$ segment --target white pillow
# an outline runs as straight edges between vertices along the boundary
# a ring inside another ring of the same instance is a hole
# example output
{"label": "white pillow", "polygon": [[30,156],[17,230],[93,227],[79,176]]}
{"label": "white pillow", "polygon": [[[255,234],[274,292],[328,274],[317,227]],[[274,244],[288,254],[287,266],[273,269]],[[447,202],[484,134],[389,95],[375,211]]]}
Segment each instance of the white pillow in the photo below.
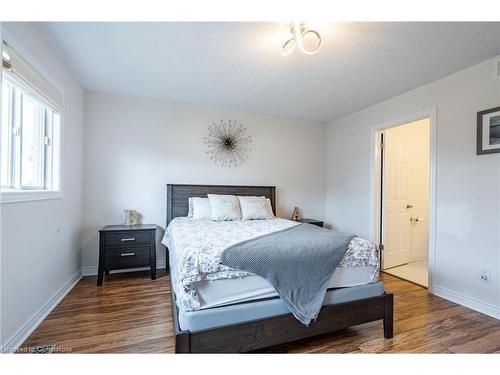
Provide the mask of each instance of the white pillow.
{"label": "white pillow", "polygon": [[231,220],[241,220],[241,214],[239,202],[238,197],[231,195],[223,195],[207,194],[210,204],[212,216],[212,220],[226,221]]}
{"label": "white pillow", "polygon": [[268,218],[271,219],[275,218],[275,215],[274,215],[271,203],[271,200],[269,198],[265,198],[266,203],[266,207],[268,214]]}
{"label": "white pillow", "polygon": [[266,198],[262,196],[261,197],[251,196],[240,196],[239,199],[242,220],[268,219],[274,218],[271,207],[270,200],[266,200]]}
{"label": "white pillow", "polygon": [[189,198],[191,202],[192,206],[192,218],[195,219],[210,219],[212,218],[212,214],[210,205],[209,200],[208,198],[192,197],[193,198]]}
{"label": "white pillow", "polygon": [[193,197],[189,197],[191,198],[188,198],[188,212],[187,217],[192,218],[193,216]]}

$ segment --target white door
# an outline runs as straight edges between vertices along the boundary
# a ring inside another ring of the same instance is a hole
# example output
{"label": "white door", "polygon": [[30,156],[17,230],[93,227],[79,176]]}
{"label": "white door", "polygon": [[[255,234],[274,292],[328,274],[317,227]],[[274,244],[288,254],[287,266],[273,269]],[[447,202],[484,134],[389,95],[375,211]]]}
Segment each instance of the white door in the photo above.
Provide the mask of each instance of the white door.
{"label": "white door", "polygon": [[383,197],[383,239],[384,249],[382,255],[382,268],[384,269],[408,263],[410,259],[409,240],[410,222],[408,195],[409,160],[408,149],[404,139],[398,133],[389,129],[384,132],[384,154]]}

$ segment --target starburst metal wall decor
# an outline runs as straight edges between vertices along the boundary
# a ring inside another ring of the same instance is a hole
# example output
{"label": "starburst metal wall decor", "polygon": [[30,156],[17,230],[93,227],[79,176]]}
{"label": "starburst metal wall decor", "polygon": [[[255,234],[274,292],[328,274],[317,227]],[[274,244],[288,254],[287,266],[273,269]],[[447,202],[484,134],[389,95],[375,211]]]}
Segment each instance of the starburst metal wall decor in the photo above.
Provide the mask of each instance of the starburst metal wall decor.
{"label": "starburst metal wall decor", "polygon": [[208,148],[206,152],[209,156],[211,160],[225,167],[236,167],[241,165],[245,160],[248,154],[251,150],[250,145],[252,142],[252,137],[246,134],[247,129],[244,125],[233,120],[229,120],[225,121],[221,119],[217,122],[213,122],[208,128],[207,134],[204,138],[204,143]]}

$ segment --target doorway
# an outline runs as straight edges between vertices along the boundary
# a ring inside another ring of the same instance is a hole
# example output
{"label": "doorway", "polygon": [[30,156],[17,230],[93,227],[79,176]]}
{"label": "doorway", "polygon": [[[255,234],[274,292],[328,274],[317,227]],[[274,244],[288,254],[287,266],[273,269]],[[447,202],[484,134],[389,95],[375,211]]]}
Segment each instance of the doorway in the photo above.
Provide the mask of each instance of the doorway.
{"label": "doorway", "polygon": [[404,123],[388,128],[378,130],[378,135],[380,151],[379,172],[379,236],[382,250],[381,259],[381,268],[383,272],[390,274],[425,287],[429,286],[429,233],[430,211],[430,179],[431,175],[430,150],[430,132],[431,120],[429,116],[418,120]]}

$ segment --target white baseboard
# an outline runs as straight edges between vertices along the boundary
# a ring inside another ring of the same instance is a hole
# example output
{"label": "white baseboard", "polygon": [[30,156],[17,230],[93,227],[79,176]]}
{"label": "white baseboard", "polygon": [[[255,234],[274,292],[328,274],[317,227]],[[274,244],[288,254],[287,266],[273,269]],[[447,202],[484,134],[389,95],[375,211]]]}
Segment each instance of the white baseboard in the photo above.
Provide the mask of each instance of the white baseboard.
{"label": "white baseboard", "polygon": [[481,301],[469,296],[435,285],[434,288],[434,293],[435,295],[451,301],[469,308],[500,320],[500,307]]}
{"label": "white baseboard", "polygon": [[1,352],[6,353],[12,353],[16,351],[29,336],[48,315],[68,293],[82,277],[82,272],[80,269],[66,281],[53,296],[42,305],[5,343],[1,348]]}
{"label": "white baseboard", "polygon": [[[85,276],[93,276],[97,275],[98,270],[97,266],[82,266],[82,275]],[[145,267],[141,268],[127,269],[122,270],[110,271],[110,273],[116,273],[127,272],[140,271],[149,270],[149,267]],[[157,260],[156,265],[157,269],[165,269],[166,267],[166,260]]]}

